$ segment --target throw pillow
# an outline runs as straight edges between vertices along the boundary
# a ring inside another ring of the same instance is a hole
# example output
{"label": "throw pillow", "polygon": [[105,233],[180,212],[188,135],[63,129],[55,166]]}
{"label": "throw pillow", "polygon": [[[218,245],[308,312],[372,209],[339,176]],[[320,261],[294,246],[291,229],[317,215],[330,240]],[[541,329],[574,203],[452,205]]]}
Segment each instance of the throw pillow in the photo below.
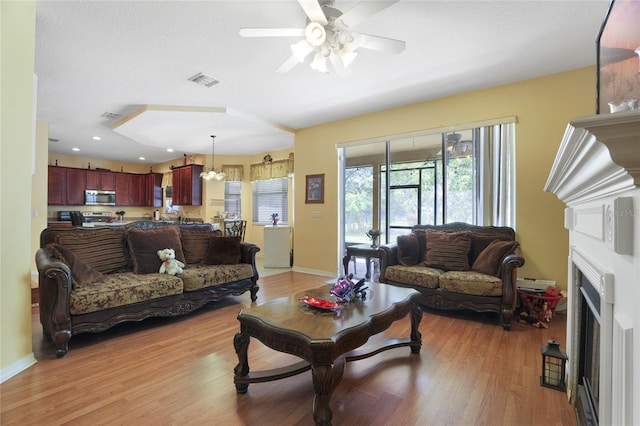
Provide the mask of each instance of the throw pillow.
{"label": "throw pillow", "polygon": [[104,275],[82,261],[69,249],[61,245],[55,243],[51,243],[44,246],[50,252],[52,257],[65,263],[69,268],[71,272],[73,289],[77,289],[100,281],[104,279]]}
{"label": "throw pillow", "polygon": [[500,277],[500,269],[503,258],[508,254],[512,252],[515,248],[519,246],[519,243],[514,241],[504,241],[496,240],[489,244],[478,256],[472,266],[472,270],[489,275]]}
{"label": "throw pillow", "polygon": [[426,249],[424,265],[426,266],[444,270],[463,271],[470,269],[469,265],[468,256],[471,244],[471,237],[470,232],[466,231],[460,232],[446,232],[426,230]]}
{"label": "throw pillow", "polygon": [[222,232],[219,230],[212,231],[208,229],[198,228],[180,227],[180,234],[181,242],[186,264],[198,264],[202,262],[207,253],[212,235],[217,235],[221,236]]}
{"label": "throw pillow", "polygon": [[53,242],[60,244],[71,250],[78,258],[91,267],[104,274],[119,272],[130,271],[131,268],[125,242],[125,233],[123,228],[116,228],[106,227],[101,229],[90,229],[86,228],[70,231],[63,231],[57,236]]}
{"label": "throw pillow", "polygon": [[412,234],[397,236],[397,252],[398,260],[401,265],[407,266],[411,266],[416,265],[419,261],[419,256],[420,250],[417,236],[413,232]]}
{"label": "throw pillow", "polygon": [[133,265],[133,272],[137,274],[158,273],[162,262],[157,253],[160,250],[170,248],[174,250],[176,260],[186,263],[181,244],[179,232],[177,226],[164,226],[156,228],[132,228],[128,230],[127,239],[129,250]]}
{"label": "throw pillow", "polygon": [[210,238],[208,251],[202,263],[206,265],[237,264],[241,261],[241,237],[237,236],[218,237],[213,236]]}
{"label": "throw pillow", "polygon": [[470,264],[473,264],[478,257],[481,252],[490,244],[494,241],[498,240],[503,241],[513,241],[513,239],[507,235],[500,234],[496,233],[488,234],[483,234],[472,232],[471,241],[472,239],[470,254]]}
{"label": "throw pillow", "polygon": [[411,232],[416,235],[419,247],[418,263],[419,263],[425,259],[426,243],[426,229],[415,229]]}

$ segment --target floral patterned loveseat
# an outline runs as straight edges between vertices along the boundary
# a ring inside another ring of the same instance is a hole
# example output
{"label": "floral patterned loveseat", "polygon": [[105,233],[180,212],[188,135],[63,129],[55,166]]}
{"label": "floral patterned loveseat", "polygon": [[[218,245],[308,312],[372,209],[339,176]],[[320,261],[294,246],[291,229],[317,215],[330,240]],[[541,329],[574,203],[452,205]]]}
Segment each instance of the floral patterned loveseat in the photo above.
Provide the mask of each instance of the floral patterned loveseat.
{"label": "floral patterned loveseat", "polygon": [[[68,351],[68,343],[72,335],[101,332],[125,321],[138,321],[151,317],[171,317],[187,314],[213,301],[217,301],[228,295],[239,295],[249,290],[252,302],[257,299],[258,275],[254,259],[260,248],[254,244],[242,242],[239,237],[225,237],[210,224],[172,224],[161,222],[142,221],[125,225],[90,228],[46,228],[40,235],[40,247],[36,254],[36,263],[39,274],[39,303],[40,319],[45,335],[55,343],[57,357],[64,357]],[[158,273],[161,263],[156,251],[167,248],[174,248],[177,259],[185,264],[184,272],[176,276]]]}
{"label": "floral patterned loveseat", "polygon": [[420,303],[425,306],[438,309],[468,309],[478,312],[495,312],[500,314],[501,322],[505,330],[509,330],[517,299],[516,282],[516,269],[524,265],[524,259],[520,256],[519,243],[515,241],[515,231],[508,227],[476,226],[463,223],[452,223],[443,225],[415,225],[410,234],[399,236],[397,242],[380,246],[381,267],[380,282],[414,288],[421,293]]}

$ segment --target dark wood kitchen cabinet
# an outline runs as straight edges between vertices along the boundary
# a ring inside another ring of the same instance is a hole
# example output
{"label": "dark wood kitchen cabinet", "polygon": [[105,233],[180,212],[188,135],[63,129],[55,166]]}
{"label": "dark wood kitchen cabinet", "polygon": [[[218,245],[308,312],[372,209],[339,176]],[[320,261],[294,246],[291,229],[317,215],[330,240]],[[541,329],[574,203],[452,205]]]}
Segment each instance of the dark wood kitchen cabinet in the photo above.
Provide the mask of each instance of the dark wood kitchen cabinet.
{"label": "dark wood kitchen cabinet", "polygon": [[116,194],[116,206],[145,206],[146,199],[143,195],[144,189],[144,181],[145,175],[129,173],[118,173],[115,180]]}
{"label": "dark wood kitchen cabinet", "polygon": [[172,178],[172,191],[173,189],[172,202],[175,205],[202,205],[202,187],[200,175],[203,169],[203,165],[188,165],[186,166],[178,167],[173,169]]}
{"label": "dark wood kitchen cabinet", "polygon": [[48,205],[84,205],[84,194],[86,173],[84,169],[71,168],[55,166],[48,166]]}
{"label": "dark wood kitchen cabinet", "polygon": [[162,207],[163,201],[162,174],[158,173],[150,173],[144,176],[144,181],[145,187],[144,192],[145,202],[145,206]]}
{"label": "dark wood kitchen cabinet", "polygon": [[116,173],[110,171],[100,170],[86,170],[86,189],[99,190],[104,190],[115,191],[115,179]]}

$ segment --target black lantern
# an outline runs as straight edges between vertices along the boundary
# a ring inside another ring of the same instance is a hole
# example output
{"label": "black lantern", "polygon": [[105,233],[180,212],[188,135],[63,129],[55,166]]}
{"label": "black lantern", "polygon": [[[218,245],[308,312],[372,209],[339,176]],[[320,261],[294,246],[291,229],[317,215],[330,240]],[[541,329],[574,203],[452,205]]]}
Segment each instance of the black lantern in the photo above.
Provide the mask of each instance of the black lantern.
{"label": "black lantern", "polygon": [[540,378],[540,385],[561,391],[566,391],[565,373],[566,369],[566,363],[568,359],[567,354],[561,350],[559,342],[554,340],[549,340],[548,345],[541,348],[542,360],[542,374]]}

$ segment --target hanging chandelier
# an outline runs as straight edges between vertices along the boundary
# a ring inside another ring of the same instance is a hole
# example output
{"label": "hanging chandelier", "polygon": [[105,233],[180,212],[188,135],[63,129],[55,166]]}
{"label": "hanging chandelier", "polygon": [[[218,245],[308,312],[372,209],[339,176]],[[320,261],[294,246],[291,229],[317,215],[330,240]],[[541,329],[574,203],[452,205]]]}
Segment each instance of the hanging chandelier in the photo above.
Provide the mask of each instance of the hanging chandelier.
{"label": "hanging chandelier", "polygon": [[208,181],[212,179],[215,179],[219,181],[224,179],[226,175],[224,172],[220,171],[221,172],[216,172],[215,167],[215,135],[211,135],[212,141],[212,161],[210,170],[206,172],[204,170],[200,173],[200,177]]}

